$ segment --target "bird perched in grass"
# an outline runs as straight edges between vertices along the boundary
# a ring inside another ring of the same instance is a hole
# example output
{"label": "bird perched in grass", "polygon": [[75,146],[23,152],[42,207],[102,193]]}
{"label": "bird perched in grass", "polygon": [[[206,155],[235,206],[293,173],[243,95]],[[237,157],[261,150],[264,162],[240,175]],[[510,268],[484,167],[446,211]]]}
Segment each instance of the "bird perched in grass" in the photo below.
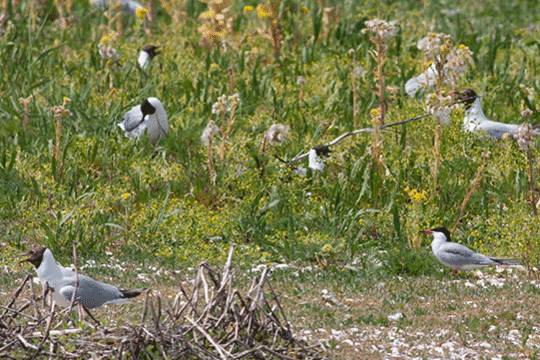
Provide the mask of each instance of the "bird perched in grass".
{"label": "bird perched in grass", "polygon": [[505,135],[515,140],[514,133],[518,130],[519,126],[518,124],[508,124],[489,120],[484,113],[479,98],[473,89],[467,89],[456,93],[465,104],[465,116],[463,122],[464,129],[468,132],[474,132],[480,130],[486,132],[490,138],[498,140],[502,139]]}
{"label": "bird perched in grass", "polygon": [[[434,82],[436,77],[438,73],[436,69],[435,64],[431,64],[433,65],[429,66],[426,72],[419,75],[408,80],[405,85],[405,90],[411,98],[415,97],[416,93],[427,86],[432,87],[434,86]],[[449,72],[446,68],[444,72]]]}
{"label": "bird perched in grass", "polygon": [[[130,14],[135,14],[137,9],[143,9],[144,7],[136,1],[134,0],[120,0],[123,9],[125,13]],[[104,10],[108,8],[111,4],[111,0],[91,0],[93,4],[99,7]],[[113,5],[116,2],[112,2]]]}
{"label": "bird perched in grass", "polygon": [[147,70],[149,67],[153,58],[162,52],[158,51],[159,47],[154,45],[149,44],[144,46],[139,55],[138,62],[139,67],[143,70]]}
{"label": "bird perched in grass", "polygon": [[433,253],[439,262],[453,269],[454,276],[457,270],[462,271],[466,271],[481,267],[499,265],[515,265],[521,263],[519,259],[513,258],[500,258],[492,257],[477,253],[463,245],[451,241],[451,236],[449,231],[444,227],[437,227],[433,229],[420,231],[423,233],[433,235],[433,240],[431,245]]}
{"label": "bird perched in grass", "polygon": [[134,138],[138,138],[145,133],[148,133],[151,143],[153,144],[161,138],[166,136],[168,129],[168,120],[167,115],[161,102],[157,98],[151,97],[142,102],[141,104],[134,107],[125,114],[124,120],[117,125],[125,132],[126,137]]}
{"label": "bird perched in grass", "polygon": [[79,282],[77,289],[76,286],[76,272],[64,267],[56,262],[52,252],[46,247],[38,247],[18,256],[29,256],[18,263],[28,262],[34,265],[39,279],[44,289],[49,288],[52,292],[52,297],[58,305],[66,307],[70,306],[72,295],[76,288],[75,300],[87,309],[93,309],[108,304],[127,303],[129,299],[139,295],[146,289],[134,290],[123,290],[111,285],[99,282],[87,276],[78,274]]}
{"label": "bird perched in grass", "polygon": [[331,152],[328,146],[327,146],[321,144],[314,146],[309,152],[309,168],[313,169],[314,170],[322,171],[325,167],[325,163],[321,160],[321,157],[327,157],[330,153]]}

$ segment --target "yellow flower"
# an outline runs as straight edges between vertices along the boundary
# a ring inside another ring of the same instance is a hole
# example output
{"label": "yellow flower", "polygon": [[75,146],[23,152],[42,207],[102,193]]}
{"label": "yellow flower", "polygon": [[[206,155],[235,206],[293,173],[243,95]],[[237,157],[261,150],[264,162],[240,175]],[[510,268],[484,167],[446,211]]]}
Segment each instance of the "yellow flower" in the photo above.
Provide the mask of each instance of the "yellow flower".
{"label": "yellow flower", "polygon": [[209,10],[204,12],[199,15],[199,19],[215,19],[217,14],[216,13],[214,10]]}
{"label": "yellow flower", "polygon": [[110,38],[106,35],[104,35],[100,40],[99,42],[103,44],[106,43],[110,41]]}
{"label": "yellow flower", "polygon": [[370,112],[373,117],[375,117],[379,115],[379,110],[377,109],[372,109]]}
{"label": "yellow flower", "polygon": [[254,8],[252,7],[254,6],[248,5],[243,8],[244,13],[247,13],[253,11]]}
{"label": "yellow flower", "polygon": [[148,10],[143,8],[138,8],[140,9],[136,9],[136,15],[138,19],[142,21],[148,13]]}
{"label": "yellow flower", "polygon": [[264,19],[268,18],[273,17],[273,12],[268,10],[267,9],[263,3],[261,3],[257,6],[256,11],[257,9],[257,14],[260,19]]}
{"label": "yellow flower", "polygon": [[122,196],[123,200],[127,200],[130,196],[130,193],[124,193]]}
{"label": "yellow flower", "polygon": [[303,14],[308,14],[309,11],[307,7],[306,6],[302,6],[300,9]]}
{"label": "yellow flower", "polygon": [[67,97],[63,97],[64,106],[70,103],[71,101],[72,100]]}
{"label": "yellow flower", "polygon": [[324,252],[330,252],[334,249],[333,248],[331,244],[326,244],[322,247],[321,251]]}

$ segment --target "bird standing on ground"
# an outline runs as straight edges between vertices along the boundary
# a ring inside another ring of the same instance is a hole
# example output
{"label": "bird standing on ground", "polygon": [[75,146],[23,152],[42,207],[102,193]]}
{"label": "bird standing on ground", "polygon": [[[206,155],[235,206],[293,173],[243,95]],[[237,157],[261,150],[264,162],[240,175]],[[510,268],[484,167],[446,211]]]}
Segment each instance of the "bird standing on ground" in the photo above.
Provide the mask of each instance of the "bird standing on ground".
{"label": "bird standing on ground", "polygon": [[139,67],[144,70],[147,70],[150,65],[153,58],[157,55],[161,53],[161,52],[157,50],[160,47],[153,45],[149,44],[144,46],[139,55],[138,62]]}
{"label": "bird standing on ground", "polygon": [[117,125],[126,133],[126,137],[135,138],[139,139],[141,135],[147,132],[150,138],[150,142],[153,144],[161,138],[166,136],[168,129],[168,120],[167,115],[161,102],[157,98],[151,97],[142,102],[141,104],[134,107],[126,113],[124,120]]}
{"label": "bird standing on ground", "polygon": [[451,241],[450,232],[444,227],[438,227],[433,229],[420,231],[423,233],[433,235],[433,240],[431,245],[433,253],[439,262],[453,269],[455,274],[457,270],[462,271],[466,271],[481,267],[499,265],[513,265],[520,264],[520,260],[515,258],[496,258],[477,253],[463,245]]}
{"label": "bird standing on ground", "polygon": [[[44,289],[47,287],[52,290],[52,296],[58,305],[66,307],[70,305],[71,300],[76,284],[76,276],[75,272],[58,264],[55,260],[51,250],[45,247],[38,247],[18,256],[28,256],[18,263],[28,262],[34,265],[40,281]],[[124,303],[130,302],[127,299],[135,297],[141,294],[145,289],[135,290],[123,290],[111,285],[99,282],[85,275],[79,274],[79,284],[76,291],[75,301],[81,304],[87,309],[93,309],[107,304]]]}
{"label": "bird standing on ground", "polygon": [[463,99],[466,106],[464,121],[464,129],[468,132],[474,132],[478,130],[481,130],[488,133],[489,137],[499,140],[506,134],[510,138],[514,139],[514,133],[518,130],[519,124],[509,124],[492,121],[487,118],[482,109],[480,101],[478,98],[476,93],[471,89],[467,89],[460,92],[456,92],[456,94],[460,95],[460,99]]}

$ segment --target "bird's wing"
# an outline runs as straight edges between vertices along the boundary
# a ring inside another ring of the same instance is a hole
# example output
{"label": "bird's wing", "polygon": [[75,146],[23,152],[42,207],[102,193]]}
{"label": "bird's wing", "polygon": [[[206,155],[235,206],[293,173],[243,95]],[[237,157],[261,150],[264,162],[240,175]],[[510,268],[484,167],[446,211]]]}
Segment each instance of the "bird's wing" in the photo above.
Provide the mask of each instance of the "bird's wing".
{"label": "bird's wing", "polygon": [[124,121],[118,125],[124,130],[124,131],[129,132],[133,130],[139,126],[143,121],[143,114],[141,110],[141,106],[137,105],[127,112],[125,115]]}
{"label": "bird's wing", "polygon": [[489,256],[490,259],[499,264],[504,265],[517,265],[522,264],[522,263],[521,259],[515,258],[501,258],[493,257]]}
{"label": "bird's wing", "polygon": [[480,128],[487,131],[490,137],[497,139],[501,139],[506,133],[508,137],[513,138],[513,134],[518,130],[518,125],[513,124],[509,124],[499,123],[491,121],[487,122],[486,120],[485,124],[480,124]]}
{"label": "bird's wing", "polygon": [[[85,275],[79,275],[79,285],[76,294],[76,300],[86,307],[88,309],[92,309],[103,305],[109,303],[124,301],[124,296],[120,290],[114,286],[99,282]],[[66,300],[70,301],[74,291],[75,291],[75,280],[71,280],[58,291]]]}
{"label": "bird's wing", "polygon": [[122,4],[125,8],[125,11],[129,13],[135,13],[137,9],[142,9],[143,7],[142,5],[137,2],[133,0],[121,0]]}
{"label": "bird's wing", "polygon": [[405,85],[405,90],[410,97],[413,98],[418,90],[423,87],[424,87],[423,83],[425,83],[425,77],[422,73],[421,75],[412,78],[407,81]]}
{"label": "bird's wing", "polygon": [[439,256],[448,262],[458,265],[476,264],[477,265],[492,265],[493,261],[488,257],[482,254],[477,253],[470,249],[460,244],[456,243],[452,243],[443,247],[440,252]]}

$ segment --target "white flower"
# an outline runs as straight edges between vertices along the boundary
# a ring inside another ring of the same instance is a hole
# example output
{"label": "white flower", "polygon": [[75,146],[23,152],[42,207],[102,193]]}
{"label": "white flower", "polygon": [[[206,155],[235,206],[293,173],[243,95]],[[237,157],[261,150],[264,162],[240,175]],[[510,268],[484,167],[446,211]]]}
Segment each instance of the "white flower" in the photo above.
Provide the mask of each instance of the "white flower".
{"label": "white flower", "polygon": [[298,76],[297,79],[297,85],[302,85],[306,84],[306,80],[304,76]]}
{"label": "white flower", "polygon": [[533,113],[533,111],[527,108],[528,109],[523,110],[521,113],[522,116],[525,117],[530,117]]}
{"label": "white flower", "polygon": [[232,106],[234,107],[238,105],[240,102],[239,94],[237,93],[234,94],[228,97],[228,100],[231,105]]}
{"label": "white flower", "polygon": [[104,59],[109,59],[117,57],[117,50],[111,46],[104,43],[99,43],[98,46],[100,56]]}
{"label": "white flower", "polygon": [[448,57],[447,62],[444,67],[450,71],[453,71],[456,75],[460,75],[461,73],[465,71],[468,65],[473,63],[472,56],[473,54],[467,46],[461,45],[452,51]]}
{"label": "white flower", "polygon": [[212,139],[214,135],[215,135],[219,133],[219,128],[218,128],[213,120],[210,120],[203,132],[201,136],[201,140],[204,144],[208,145]]}
{"label": "white flower", "polygon": [[222,114],[228,111],[230,111],[230,108],[227,103],[227,95],[223,95],[219,97],[217,102],[213,104],[212,109],[212,113],[215,114]]}
{"label": "white flower", "polygon": [[426,52],[430,51],[440,44],[440,37],[426,36],[418,41],[417,46],[418,49],[422,51],[426,51]]}
{"label": "white flower", "polygon": [[273,124],[264,134],[264,138],[271,144],[278,144],[286,140],[288,132],[288,131],[287,127],[281,124]]}
{"label": "white flower", "polygon": [[395,21],[387,22],[377,18],[373,19],[365,22],[366,28],[361,30],[364,35],[369,32],[373,32],[378,36],[385,39],[391,37],[396,36],[397,32],[397,22]]}

